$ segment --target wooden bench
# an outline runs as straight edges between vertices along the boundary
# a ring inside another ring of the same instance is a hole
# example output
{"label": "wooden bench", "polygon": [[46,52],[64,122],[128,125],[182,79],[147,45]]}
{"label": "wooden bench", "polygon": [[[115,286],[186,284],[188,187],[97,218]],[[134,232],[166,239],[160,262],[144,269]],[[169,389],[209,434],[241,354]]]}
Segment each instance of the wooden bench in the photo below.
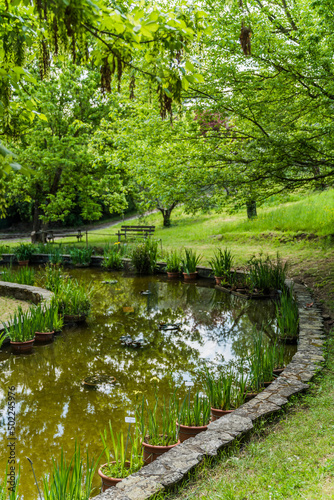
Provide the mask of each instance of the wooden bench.
{"label": "wooden bench", "polygon": [[42,237],[43,244],[52,241],[54,244],[54,240],[55,238],[76,237],[78,241],[82,241],[81,240],[85,233],[84,232],[83,234],[81,230],[79,230],[75,233],[66,233],[66,232],[54,234],[56,233],[52,230],[48,231],[44,231],[36,232],[31,233],[32,243],[33,241],[34,243],[33,238],[34,240],[39,233]]}
{"label": "wooden bench", "polygon": [[136,235],[147,237],[153,235],[155,230],[155,226],[141,226],[137,225],[139,226],[121,226],[121,231],[120,229],[116,235],[118,236],[118,240],[120,243],[122,235],[126,238],[128,234],[132,235]]}

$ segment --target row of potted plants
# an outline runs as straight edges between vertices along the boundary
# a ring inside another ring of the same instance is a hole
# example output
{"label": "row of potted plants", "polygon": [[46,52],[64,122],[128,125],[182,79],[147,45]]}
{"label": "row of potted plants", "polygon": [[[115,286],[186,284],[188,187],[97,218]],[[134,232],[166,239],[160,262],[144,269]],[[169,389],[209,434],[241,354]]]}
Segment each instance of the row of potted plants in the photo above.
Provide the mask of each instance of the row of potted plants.
{"label": "row of potted plants", "polygon": [[21,306],[10,317],[9,324],[3,322],[4,331],[2,335],[2,342],[6,336],[10,338],[10,343],[15,354],[30,353],[35,342],[43,342],[52,340],[55,333],[60,333],[63,327],[63,319],[58,313],[58,309],[57,304],[53,303],[47,307],[40,303],[37,307],[32,306],[24,312]]}
{"label": "row of potted plants", "polygon": [[188,439],[206,430],[210,422],[232,412],[246,401],[251,391],[260,392],[265,386],[267,381],[272,380],[275,376],[275,368],[283,363],[284,352],[281,346],[273,345],[268,346],[264,349],[262,332],[254,340],[254,352],[249,358],[249,371],[247,375],[241,368],[237,373],[232,370],[215,376],[206,369],[205,374],[205,393],[196,392],[192,398],[190,390],[181,403],[175,391],[168,399],[164,398],[160,402],[157,394],[152,408],[143,397],[141,405],[136,408],[136,425],[134,437],[127,435],[126,440],[122,433],[114,434],[109,421],[109,438],[106,428],[101,436],[107,462],[99,470],[99,474],[102,480],[103,491],[129,475],[137,471],[144,465],[151,463],[164,453]]}
{"label": "row of potted plants", "polygon": [[53,335],[60,332],[64,324],[75,323],[85,321],[90,312],[91,306],[91,300],[94,290],[92,285],[79,284],[76,279],[71,279],[65,275],[63,269],[48,264],[43,273],[38,279],[44,287],[53,292],[54,296],[49,307],[40,303],[36,306],[32,306],[24,312],[20,305],[16,312],[10,316],[9,322],[4,325],[4,332],[2,336],[2,342],[7,335],[10,339],[13,350],[16,354],[30,352],[35,342],[50,341],[53,339]]}

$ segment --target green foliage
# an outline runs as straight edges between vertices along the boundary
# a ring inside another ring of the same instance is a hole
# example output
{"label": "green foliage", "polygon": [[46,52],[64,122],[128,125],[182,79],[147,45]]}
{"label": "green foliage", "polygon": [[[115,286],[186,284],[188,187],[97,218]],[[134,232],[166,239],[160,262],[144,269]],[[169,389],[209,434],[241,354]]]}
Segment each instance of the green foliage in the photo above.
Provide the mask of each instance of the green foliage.
{"label": "green foliage", "polygon": [[41,303],[36,307],[31,310],[31,320],[34,327],[34,331],[42,333],[56,331],[61,329],[62,321],[59,317],[57,305],[52,301],[51,304],[47,306]]}
{"label": "green foliage", "polygon": [[8,470],[8,466],[7,465],[4,477],[2,481],[0,481],[0,500],[19,500],[18,490],[20,477],[20,470],[15,476],[15,484],[10,486],[13,490],[9,491],[9,481],[12,479],[9,474]]}
{"label": "green foliage", "polygon": [[19,261],[29,260],[34,253],[35,253],[35,249],[34,245],[30,244],[22,243],[13,248],[13,252]]}
{"label": "green foliage", "polygon": [[179,272],[181,269],[181,261],[182,257],[178,250],[174,250],[167,254],[166,259],[166,271],[171,272]]}
{"label": "green foliage", "polygon": [[156,266],[158,251],[158,242],[150,238],[146,238],[144,242],[139,244],[133,248],[131,255],[131,261],[136,270],[137,273],[144,274],[152,274],[154,271]]}
{"label": "green foliage", "polygon": [[35,269],[24,266],[18,269],[14,270],[13,271],[12,267],[7,268],[3,268],[1,276],[1,280],[3,281],[15,283],[29,285],[31,286],[35,285]]}
{"label": "green foliage", "polygon": [[23,311],[21,306],[18,306],[17,310],[14,314],[9,316],[9,327],[5,322],[3,325],[6,334],[10,339],[11,341],[18,342],[22,342],[34,339],[35,332],[33,319],[31,315],[34,309],[32,306],[28,311]]}
{"label": "green foliage", "polygon": [[104,252],[104,259],[102,264],[103,266],[104,267],[108,269],[121,270],[123,267],[122,255],[120,247],[120,245],[114,245],[105,247]]}
{"label": "green foliage", "polygon": [[277,253],[276,262],[272,261],[269,256],[263,258],[261,253],[259,257],[253,256],[249,262],[249,272],[248,279],[251,287],[259,289],[265,292],[269,292],[271,289],[282,290],[285,286],[285,282],[287,270],[287,263],[284,264]]}
{"label": "green foliage", "polygon": [[65,315],[89,315],[91,308],[91,298],[94,292],[94,288],[92,284],[87,285],[83,284],[79,284],[77,280],[73,279],[74,280],[64,280],[58,290],[54,299],[54,303],[58,306],[59,314]]}
{"label": "green foliage", "polygon": [[231,268],[233,261],[233,256],[230,249],[225,248],[224,250],[218,249],[215,253],[213,258],[208,262],[213,271],[214,276],[221,277],[225,277],[229,279],[231,272]]}
{"label": "green foliage", "polygon": [[106,428],[103,434],[101,432],[101,437],[107,462],[102,471],[107,477],[123,478],[128,476],[133,473],[137,472],[143,465],[141,437],[137,431],[134,437],[130,436],[129,431],[125,441],[123,432],[114,433],[110,420],[109,423],[109,435]]}
{"label": "green foliage", "polygon": [[204,426],[208,424],[210,420],[210,411],[211,413],[210,403],[207,397],[204,396],[197,392],[194,397],[193,401],[190,400],[190,391],[182,403],[180,410],[178,414],[178,423],[182,425],[191,426]]}
{"label": "green foliage", "polygon": [[254,331],[252,353],[249,358],[250,374],[250,387],[252,390],[259,391],[263,386],[265,382],[270,382],[273,378],[273,370],[282,364],[283,352],[282,347],[279,347],[275,342],[265,346],[263,341],[264,337],[264,333],[262,331],[258,332]]}
{"label": "green foliage", "polygon": [[41,286],[42,286],[56,294],[58,293],[63,285],[69,278],[64,277],[64,270],[60,267],[56,267],[49,263],[45,265],[44,271],[41,275],[39,279]]}
{"label": "green foliage", "polygon": [[280,297],[279,303],[276,304],[276,314],[280,337],[285,338],[296,339],[298,335],[299,329],[299,322],[298,307],[293,297],[293,291],[288,289],[284,288]]}
{"label": "green foliage", "polygon": [[75,247],[70,249],[69,253],[71,258],[72,264],[77,265],[79,264],[84,265],[89,265],[93,252],[93,248],[91,247],[77,248]]}
{"label": "green foliage", "polygon": [[74,454],[68,463],[62,448],[60,462],[53,461],[53,468],[51,474],[44,477],[43,482],[43,491],[45,500],[89,500],[92,489],[92,483],[94,475],[98,462],[93,460],[89,461],[88,450],[85,463],[81,455],[80,447],[76,445]]}
{"label": "green foliage", "polygon": [[206,391],[211,407],[224,410],[228,410],[236,408],[243,404],[245,396],[245,389],[247,382],[247,378],[241,369],[240,375],[232,372],[226,374],[222,372],[216,379],[207,369],[205,375]]}
{"label": "green foliage", "polygon": [[201,255],[197,255],[195,250],[185,248],[184,251],[184,255],[182,258],[182,268],[183,272],[187,273],[187,274],[196,272],[196,269],[200,262],[202,258],[202,256]]}
{"label": "green foliage", "polygon": [[136,409],[136,418],[138,431],[143,437],[144,441],[152,445],[167,446],[174,444],[178,441],[178,433],[176,425],[176,422],[178,407],[175,395],[174,393],[167,401],[165,397],[163,397],[162,404],[160,403],[157,395],[155,395],[155,403],[152,409],[148,407],[144,397],[143,397],[141,406]]}

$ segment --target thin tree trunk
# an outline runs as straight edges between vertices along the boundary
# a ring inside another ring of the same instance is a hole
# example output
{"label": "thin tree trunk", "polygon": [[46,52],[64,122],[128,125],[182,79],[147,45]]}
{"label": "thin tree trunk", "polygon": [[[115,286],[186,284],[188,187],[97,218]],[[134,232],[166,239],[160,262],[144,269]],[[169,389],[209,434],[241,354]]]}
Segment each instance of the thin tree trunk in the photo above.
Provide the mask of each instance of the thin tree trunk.
{"label": "thin tree trunk", "polygon": [[253,219],[257,217],[257,213],[256,202],[255,200],[251,200],[246,202],[247,212],[248,219]]}

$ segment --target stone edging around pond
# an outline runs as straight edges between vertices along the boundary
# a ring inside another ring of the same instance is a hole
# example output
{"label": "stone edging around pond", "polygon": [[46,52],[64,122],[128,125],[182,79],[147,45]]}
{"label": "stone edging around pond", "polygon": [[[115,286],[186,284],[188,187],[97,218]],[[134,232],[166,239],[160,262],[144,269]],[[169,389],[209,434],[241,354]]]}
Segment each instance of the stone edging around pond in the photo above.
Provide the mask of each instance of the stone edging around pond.
{"label": "stone edging around pond", "polygon": [[[236,439],[246,435],[253,427],[253,423],[258,419],[279,411],[288,401],[289,397],[308,389],[307,382],[311,380],[317,371],[321,369],[320,363],[324,361],[323,352],[325,337],[322,318],[319,310],[314,304],[312,308],[305,308],[305,304],[313,302],[310,293],[303,285],[293,284],[299,311],[299,341],[296,353],[282,374],[268,387],[253,399],[240,407],[232,413],[223,417],[209,425],[207,430],[177,446],[163,455],[154,462],[144,467],[138,472],[124,479],[115,487],[110,488],[104,493],[97,495],[93,500],[145,500],[182,480],[193,468],[200,464],[205,456],[213,457],[217,455],[219,450],[230,444]],[[287,285],[291,286],[292,282],[287,280]]]}
{"label": "stone edging around pond", "polygon": [[[16,299],[21,300],[25,300],[37,304],[42,301],[46,303],[50,302],[53,296],[53,293],[45,289],[33,286],[25,285],[14,283],[0,281],[0,296],[14,297]],[[3,325],[1,323],[0,329],[0,333],[4,331]],[[6,326],[10,325],[10,321],[5,322]],[[5,340],[4,344],[9,343],[9,338],[8,341]]]}

